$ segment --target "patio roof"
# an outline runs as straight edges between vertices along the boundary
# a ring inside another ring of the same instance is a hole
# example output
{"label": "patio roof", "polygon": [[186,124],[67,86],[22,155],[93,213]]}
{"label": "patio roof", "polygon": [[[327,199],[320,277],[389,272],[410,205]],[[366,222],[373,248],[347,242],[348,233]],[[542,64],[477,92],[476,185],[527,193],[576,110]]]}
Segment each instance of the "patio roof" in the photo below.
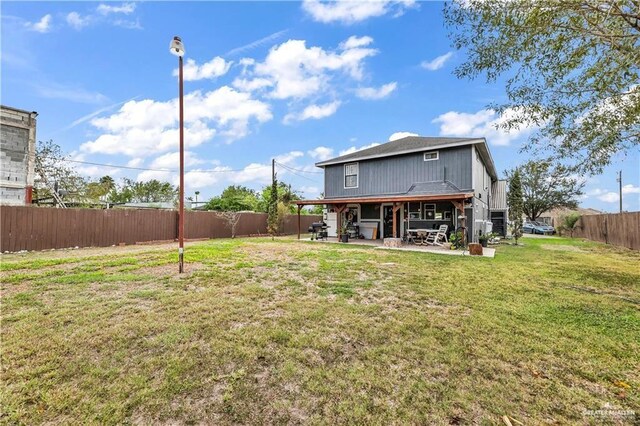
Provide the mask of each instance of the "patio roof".
{"label": "patio roof", "polygon": [[395,202],[430,201],[461,201],[473,197],[474,193],[463,193],[438,194],[428,195],[408,195],[380,196],[350,197],[308,200],[300,200],[294,201],[298,206],[307,205],[340,204],[361,203],[380,203]]}

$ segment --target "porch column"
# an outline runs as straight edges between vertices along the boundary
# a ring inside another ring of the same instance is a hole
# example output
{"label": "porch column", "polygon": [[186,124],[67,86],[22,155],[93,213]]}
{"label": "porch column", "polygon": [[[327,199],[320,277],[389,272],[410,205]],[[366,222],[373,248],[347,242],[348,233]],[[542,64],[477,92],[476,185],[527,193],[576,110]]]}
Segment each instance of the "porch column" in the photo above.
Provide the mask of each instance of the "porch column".
{"label": "porch column", "polygon": [[300,216],[302,205],[298,205],[297,208],[297,226],[298,236],[298,240],[300,240],[301,234],[301,218]]}
{"label": "porch column", "polygon": [[346,205],[342,204],[343,205],[335,205],[335,209],[337,214],[337,234],[338,238],[341,238],[342,234],[341,233],[342,212],[346,209]]}
{"label": "porch column", "polygon": [[[461,222],[461,226],[463,229],[463,246],[466,246],[467,242],[466,223],[466,218],[464,210],[464,200],[459,201],[455,201],[451,200],[452,203],[460,213]],[[455,233],[455,228],[454,231]]]}
{"label": "porch column", "polygon": [[397,225],[396,214],[400,209],[402,205],[401,203],[395,203],[394,201],[392,209],[392,218],[393,234],[393,238],[397,238]]}

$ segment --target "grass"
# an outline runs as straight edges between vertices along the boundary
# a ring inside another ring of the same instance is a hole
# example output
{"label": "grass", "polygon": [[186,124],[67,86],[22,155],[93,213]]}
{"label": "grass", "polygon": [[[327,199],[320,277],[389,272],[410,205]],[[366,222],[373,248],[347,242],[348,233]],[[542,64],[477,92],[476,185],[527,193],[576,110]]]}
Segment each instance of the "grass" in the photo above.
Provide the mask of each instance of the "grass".
{"label": "grass", "polygon": [[[438,424],[498,423],[505,414],[525,424],[595,422],[583,410],[599,410],[605,404],[640,413],[638,354],[640,350],[640,253],[575,239],[524,239],[524,246],[500,246],[494,259],[377,250],[357,245],[333,245],[262,239],[216,240],[186,247],[187,273],[178,277],[175,248],[145,248],[132,252],[124,248],[81,251],[2,256],[2,377],[0,422],[7,424],[68,423],[121,424],[183,423]],[[633,422],[633,418],[609,418],[605,422]]]}

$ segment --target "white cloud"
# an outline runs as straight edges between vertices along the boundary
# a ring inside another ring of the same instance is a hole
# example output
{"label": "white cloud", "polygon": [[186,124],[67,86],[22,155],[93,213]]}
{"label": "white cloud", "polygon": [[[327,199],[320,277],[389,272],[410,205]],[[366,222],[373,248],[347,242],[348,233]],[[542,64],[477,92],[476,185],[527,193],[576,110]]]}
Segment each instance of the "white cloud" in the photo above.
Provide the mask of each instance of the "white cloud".
{"label": "white cloud", "polygon": [[408,132],[395,132],[389,136],[389,141],[392,141],[400,139],[411,136],[420,136],[416,133]]}
{"label": "white cloud", "polygon": [[25,23],[25,26],[30,30],[42,33],[46,33],[51,30],[51,26],[52,18],[51,14],[45,14],[39,21],[34,23],[28,22]]}
{"label": "white cloud", "polygon": [[[619,191],[611,191],[604,189],[599,188],[595,188],[590,190],[586,191],[584,198],[593,197],[597,198],[601,201],[609,203],[614,203],[619,201]],[[640,187],[636,186],[632,184],[627,184],[622,187],[622,191],[623,197],[634,194],[640,194]]]}
{"label": "white cloud", "polygon": [[331,148],[323,146],[318,146],[320,147],[317,147],[312,150],[308,151],[308,155],[312,158],[317,160],[320,161],[326,160],[332,157],[334,152],[333,148]]}
{"label": "white cloud", "polygon": [[615,192],[606,192],[596,197],[600,200],[604,202],[612,203],[614,202],[618,202],[619,198],[619,194]]}
{"label": "white cloud", "polygon": [[291,113],[286,115],[283,121],[285,124],[294,121],[303,121],[309,119],[320,119],[325,118],[332,115],[336,112],[339,107],[341,103],[340,101],[335,101],[330,103],[319,105],[314,104],[308,106],[302,111],[298,113]]}
{"label": "white cloud", "polygon": [[250,80],[246,79],[236,78],[232,83],[232,85],[240,90],[250,92],[273,86],[273,83],[269,79],[263,78],[257,78]]}
{"label": "white cloud", "polygon": [[100,4],[97,8],[97,10],[100,14],[105,15],[120,13],[123,14],[128,15],[134,12],[136,8],[136,3],[122,3],[121,5],[115,6],[104,4]]}
{"label": "white cloud", "polygon": [[[95,118],[90,123],[103,133],[94,140],[82,144],[81,151],[90,153],[122,154],[134,157],[144,157],[165,152],[177,148],[179,140],[178,123],[178,99],[163,102],[148,100],[130,101],[124,104],[116,113],[106,117]],[[272,115],[268,104],[252,98],[250,94],[238,92],[226,85],[216,90],[205,93],[194,91],[185,96],[185,132],[185,143],[187,147],[195,147],[216,136],[229,142],[248,135],[250,122],[255,121],[262,123],[272,119]]]}
{"label": "white cloud", "polygon": [[129,20],[117,19],[112,22],[113,25],[116,26],[127,29],[141,30],[143,27],[140,22],[139,19],[133,20]]}
{"label": "white cloud", "polygon": [[397,82],[393,82],[383,85],[378,88],[369,87],[365,88],[360,88],[356,89],[356,96],[362,99],[369,100],[377,100],[382,99],[390,95],[395,90],[397,86]]}
{"label": "white cloud", "polygon": [[321,190],[319,187],[315,186],[302,186],[298,188],[303,194],[305,198],[310,199],[317,198],[320,194]]}
{"label": "white cloud", "polygon": [[440,56],[439,56],[434,59],[430,61],[424,61],[421,63],[421,67],[430,71],[434,71],[439,69],[443,67],[448,60],[453,56],[453,52],[449,52],[445,54]]}
{"label": "white cloud", "polygon": [[351,36],[339,45],[340,49],[344,50],[367,46],[374,42],[372,37],[368,36],[356,37],[358,36]]}
{"label": "white cloud", "polygon": [[139,167],[143,165],[144,161],[144,159],[142,158],[134,158],[130,160],[129,160],[126,165],[129,167]]}
{"label": "white cloud", "polygon": [[490,144],[501,146],[508,146],[511,142],[527,136],[536,128],[534,124],[528,125],[524,125],[518,129],[513,129],[510,131],[496,128],[516,112],[510,109],[500,116],[494,111],[490,109],[484,109],[474,113],[467,113],[450,111],[435,118],[432,122],[440,124],[440,135],[445,136],[470,137],[485,137]]}
{"label": "white cloud", "polygon": [[[216,56],[211,60],[199,66],[193,59],[187,59],[183,69],[184,77],[184,81],[195,81],[205,79],[212,79],[226,74],[229,70],[233,62],[226,62],[223,58]],[[174,77],[178,75],[178,69],[174,69],[173,72]]]}
{"label": "white cloud", "polygon": [[339,152],[339,156],[341,156],[349,154],[366,149],[376,146],[380,145],[381,144],[375,142],[368,145],[363,146],[359,147],[352,146],[352,147],[346,149]]}
{"label": "white cloud", "polygon": [[98,104],[108,101],[108,98],[104,95],[98,92],[92,92],[78,87],[68,86],[61,84],[48,82],[46,85],[34,85],[33,87],[40,96],[47,98],[62,99],[74,102],[92,104]]}
{"label": "white cloud", "polygon": [[69,13],[66,17],[66,21],[73,29],[80,30],[85,27],[89,25],[91,20],[89,16],[83,17],[77,12],[74,11]]}
{"label": "white cloud", "polygon": [[[152,162],[149,168],[160,169],[179,169],[179,151],[171,152],[155,158]],[[200,159],[191,151],[184,151],[184,161],[185,167],[187,167],[204,163],[204,161]]]}
{"label": "white cloud", "polygon": [[350,24],[363,21],[370,18],[384,15],[390,12],[394,12],[394,17],[402,14],[408,8],[414,6],[415,0],[393,1],[388,0],[358,1],[333,1],[305,0],[302,5],[303,10],[311,16],[316,21],[324,23],[341,22],[339,23]]}
{"label": "white cloud", "polygon": [[275,41],[281,37],[289,31],[286,29],[269,35],[265,37],[252,42],[237,48],[231,50],[226,53],[226,56],[230,56],[238,54],[264,45]]}
{"label": "white cloud", "polygon": [[372,37],[364,37],[352,37],[342,43],[337,50],[331,51],[318,47],[307,47],[305,40],[289,40],[272,48],[263,62],[255,63],[244,61],[245,73],[250,79],[243,81],[239,80],[235,83],[247,88],[253,85],[258,88],[272,86],[269,96],[276,99],[305,98],[330,90],[330,82],[335,75],[344,74],[356,80],[361,80],[364,75],[364,60],[378,53],[376,49],[366,47],[373,42]]}

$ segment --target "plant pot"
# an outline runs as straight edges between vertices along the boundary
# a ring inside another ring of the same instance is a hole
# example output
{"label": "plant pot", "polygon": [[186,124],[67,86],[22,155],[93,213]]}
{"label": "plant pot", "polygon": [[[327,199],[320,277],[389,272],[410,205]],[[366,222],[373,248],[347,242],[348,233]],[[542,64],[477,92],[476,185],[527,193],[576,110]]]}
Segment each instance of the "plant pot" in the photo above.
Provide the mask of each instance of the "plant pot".
{"label": "plant pot", "polygon": [[452,248],[452,243],[443,243],[442,245],[443,249],[447,250],[451,250]]}
{"label": "plant pot", "polygon": [[341,237],[341,242],[346,243],[348,243],[349,238],[348,234],[342,234]]}
{"label": "plant pot", "polygon": [[488,247],[488,240],[481,240],[480,242],[481,246],[485,248]]}

